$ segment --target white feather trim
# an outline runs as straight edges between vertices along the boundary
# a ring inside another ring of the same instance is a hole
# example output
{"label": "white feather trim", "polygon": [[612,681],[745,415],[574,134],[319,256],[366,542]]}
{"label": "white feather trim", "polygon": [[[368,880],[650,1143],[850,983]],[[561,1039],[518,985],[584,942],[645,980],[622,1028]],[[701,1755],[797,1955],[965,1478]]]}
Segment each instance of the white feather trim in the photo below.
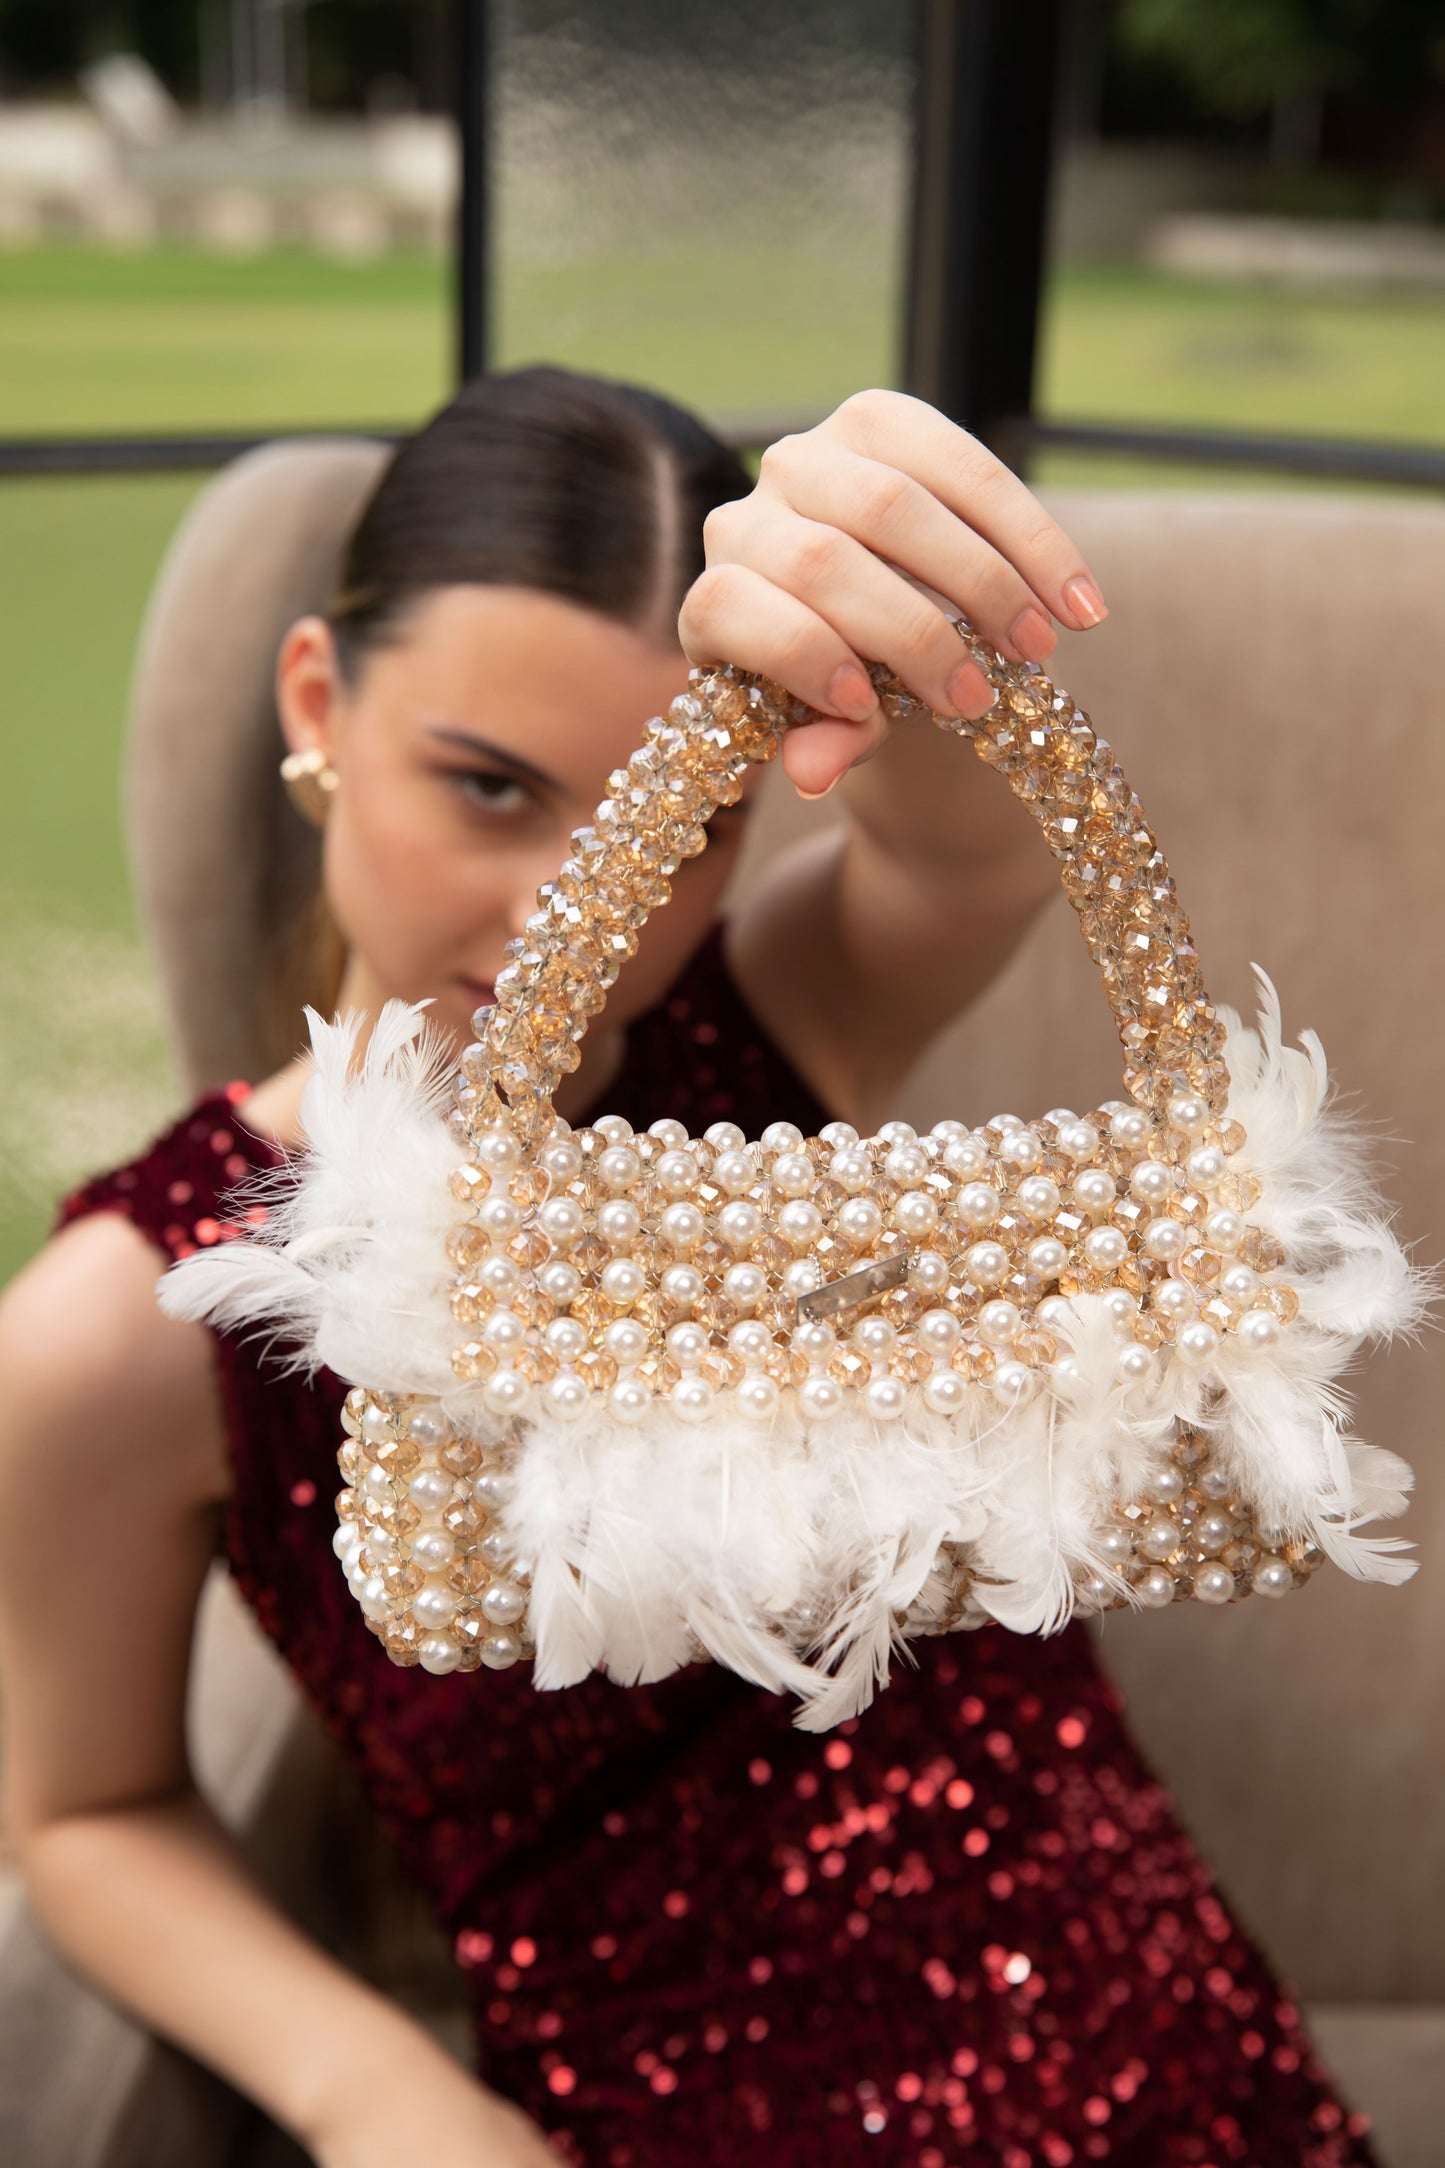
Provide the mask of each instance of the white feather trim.
{"label": "white feather trim", "polygon": [[[1118,1333],[1100,1296],[1074,1297],[1058,1357],[1033,1395],[1008,1403],[980,1384],[959,1417],[912,1414],[890,1423],[856,1412],[809,1423],[788,1396],[769,1424],[723,1408],[692,1429],[658,1405],[636,1426],[590,1410],[579,1423],[523,1408],[502,1521],[529,1582],[537,1686],[564,1687],[600,1667],[624,1683],[662,1678],[704,1651],[767,1689],[799,1694],[802,1725],[820,1730],[867,1705],[901,1645],[897,1617],[930,1594],[940,1545],[965,1545],[985,1610],[1014,1631],[1053,1632],[1072,1615],[1080,1577],[1094,1571],[1127,1596],[1098,1547],[1116,1499],[1140,1494],[1181,1420],[1200,1425],[1263,1524],[1309,1537],[1354,1576],[1398,1582],[1414,1570],[1398,1538],[1361,1536],[1361,1524],[1402,1511],[1410,1470],[1393,1455],[1345,1438],[1342,1373],[1363,1343],[1419,1329],[1435,1287],[1391,1233],[1360,1126],[1332,1102],[1324,1054],[1314,1033],[1286,1048],[1274,986],[1257,966],[1261,1014],[1254,1030],[1223,1009],[1233,1114],[1248,1136],[1232,1166],[1258,1176],[1263,1192],[1249,1218],[1282,1241],[1302,1308],[1270,1352],[1250,1354],[1230,1335],[1203,1371],[1167,1354],[1149,1384],[1120,1379]],[[446,1183],[457,1154],[446,1123],[447,1055],[416,1010],[389,1003],[359,1056],[360,1020],[310,1021],[316,1064],[303,1101],[309,1153],[264,1186],[270,1215],[257,1239],[229,1243],[179,1264],[161,1282],[164,1309],[229,1330],[267,1326],[297,1345],[295,1359],[380,1392],[434,1396],[458,1429],[494,1440],[506,1427],[454,1373],[446,1235],[458,1216]]]}

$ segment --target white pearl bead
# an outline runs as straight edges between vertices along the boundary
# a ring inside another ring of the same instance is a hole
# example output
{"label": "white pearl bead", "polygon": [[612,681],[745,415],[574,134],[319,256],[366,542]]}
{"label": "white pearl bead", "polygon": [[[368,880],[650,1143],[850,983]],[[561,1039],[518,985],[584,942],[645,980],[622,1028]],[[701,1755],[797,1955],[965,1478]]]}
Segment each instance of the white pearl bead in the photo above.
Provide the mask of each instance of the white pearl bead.
{"label": "white pearl bead", "polygon": [[738,1263],[725,1272],[722,1282],[722,1295],[739,1311],[748,1312],[757,1306],[767,1292],[766,1276],[761,1267],[748,1263]]}
{"label": "white pearl bead", "polygon": [[332,1538],[332,1548],[336,1557],[349,1567],[361,1546],[361,1533],[353,1521],[342,1521],[338,1526]]}
{"label": "white pearl bead", "polygon": [[617,1380],[608,1395],[608,1409],[614,1420],[630,1428],[645,1420],[651,1405],[651,1395],[647,1387],[636,1377]]}
{"label": "white pearl bead", "polygon": [[1214,1327],[1199,1319],[1195,1319],[1181,1327],[1175,1342],[1180,1356],[1188,1363],[1201,1365],[1214,1357],[1218,1352],[1219,1336]]}
{"label": "white pearl bead", "polygon": [[1280,1321],[1271,1310],[1261,1307],[1247,1310],[1240,1319],[1236,1331],[1236,1336],[1242,1348],[1253,1354],[1265,1352],[1277,1344],[1281,1333]]}
{"label": "white pearl bead", "polygon": [[944,1368],[935,1371],[923,1384],[921,1392],[924,1403],[932,1413],[947,1416],[957,1414],[964,1407],[968,1394],[967,1380],[951,1369]]}
{"label": "white pearl bead", "polygon": [[947,1360],[962,1337],[962,1327],[951,1313],[943,1309],[931,1309],[918,1320],[914,1329],[915,1337],[919,1344],[938,1359]]}
{"label": "white pearl bead", "polygon": [[1113,1176],[1101,1168],[1088,1168],[1076,1177],[1072,1186],[1072,1193],[1079,1205],[1091,1213],[1103,1213],[1114,1202],[1117,1195],[1117,1184]]}
{"label": "white pearl bead", "polygon": [[1131,1330],[1138,1314],[1139,1306],[1137,1297],[1127,1288],[1114,1287],[1105,1291],[1100,1298],[1107,1313],[1116,1327],[1122,1330]]}
{"label": "white pearl bead", "polygon": [[893,1225],[914,1240],[922,1241],[933,1233],[938,1224],[939,1216],[938,1206],[934,1198],[926,1192],[916,1190],[907,1192],[897,1200],[893,1214]]}
{"label": "white pearl bead", "polygon": [[680,1121],[671,1117],[660,1117],[649,1125],[647,1133],[669,1150],[675,1151],[684,1149],[690,1141],[686,1126]]}
{"label": "white pearl bead", "polygon": [[981,1140],[969,1133],[950,1138],[945,1146],[942,1155],[942,1162],[945,1168],[962,1182],[977,1176],[988,1162],[987,1148]]}
{"label": "white pearl bead", "polygon": [[475,1145],[475,1160],[494,1174],[508,1172],[517,1165],[521,1157],[521,1144],[506,1127],[496,1126],[483,1130]]}
{"label": "white pearl bead", "polygon": [[766,1420],[775,1414],[779,1403],[780,1395],[778,1385],[764,1371],[748,1372],[736,1390],[736,1401],[742,1413],[754,1420]]}
{"label": "white pearl bead", "polygon": [[764,1150],[770,1153],[783,1154],[798,1153],[804,1142],[801,1130],[795,1125],[786,1121],[777,1121],[764,1128],[760,1141]]}
{"label": "white pearl bead", "polygon": [[675,1150],[662,1153],[656,1162],[653,1170],[655,1178],[669,1198],[685,1198],[699,1182],[701,1171],[698,1161],[690,1151]]}
{"label": "white pearl bead", "polygon": [[785,1198],[806,1198],[816,1186],[817,1178],[810,1159],[804,1153],[789,1152],[781,1154],[772,1167],[770,1177],[774,1188]]}
{"label": "white pearl bead", "polygon": [[574,1247],[585,1232],[585,1221],[580,1206],[571,1198],[563,1197],[550,1200],[542,1206],[537,1216],[540,1229],[559,1250],[568,1250]]}
{"label": "white pearl bead", "polygon": [[1172,1261],[1181,1256],[1189,1245],[1190,1231],[1183,1222],[1167,1217],[1160,1217],[1149,1222],[1144,1232],[1144,1247],[1148,1255],[1162,1261]]}
{"label": "white pearl bead", "polygon": [[510,1197],[503,1193],[490,1195],[483,1199],[476,1212],[477,1225],[497,1244],[505,1243],[521,1226],[521,1214],[518,1206]]}
{"label": "white pearl bead", "polygon": [[868,1151],[851,1144],[835,1152],[829,1164],[829,1177],[850,1193],[855,1193],[864,1188],[872,1177],[872,1165]]}
{"label": "white pearl bead", "polygon": [[1151,1560],[1162,1561],[1176,1551],[1181,1544],[1181,1532],[1177,1524],[1167,1515],[1161,1514],[1152,1518],[1139,1529],[1136,1540],[1139,1551]]}
{"label": "white pearl bead", "polygon": [[591,1395],[585,1383],[574,1370],[562,1370],[548,1382],[543,1391],[543,1403],[550,1414],[565,1422],[580,1420],[587,1411]]}
{"label": "white pearl bead", "polygon": [[995,1286],[1003,1279],[1009,1268],[1008,1253],[1001,1244],[991,1241],[981,1241],[971,1245],[965,1253],[964,1261],[968,1276],[980,1288]]}
{"label": "white pearl bead", "polygon": [[476,1281],[488,1290],[498,1302],[506,1303],[520,1286],[522,1277],[520,1268],[513,1259],[504,1254],[493,1254],[484,1260],[476,1272]]}
{"label": "white pearl bead", "polygon": [[854,1126],[846,1122],[834,1120],[824,1125],[819,1132],[820,1141],[832,1149],[836,1149],[858,1143],[858,1132]]}
{"label": "white pearl bead", "polygon": [[608,1301],[621,1306],[627,1306],[636,1301],[645,1290],[646,1280],[642,1268],[631,1258],[615,1258],[604,1267],[600,1279],[601,1290]]}
{"label": "white pearl bead", "polygon": [[950,1273],[947,1259],[935,1250],[926,1249],[915,1252],[910,1260],[908,1271],[908,1284],[925,1297],[934,1297],[942,1293],[949,1283]]}
{"label": "white pearl bead", "polygon": [[609,1324],[603,1333],[603,1347],[620,1364],[626,1365],[638,1363],[646,1355],[649,1345],[649,1334],[637,1320],[622,1317]]}
{"label": "white pearl bead", "polygon": [[1106,1528],[1099,1533],[1097,1540],[1097,1549],[1102,1560],[1110,1566],[1117,1567],[1126,1565],[1133,1552],[1133,1538],[1131,1532],[1125,1527],[1115,1524]]}
{"label": "white pearl bead", "polygon": [[1120,1350],[1116,1365],[1119,1375],[1129,1383],[1139,1382],[1151,1377],[1154,1367],[1154,1358],[1151,1350],[1136,1342],[1129,1342]]}
{"label": "white pearl bead", "polygon": [[1156,1566],[1135,1584],[1134,1592],[1141,1604],[1148,1608],[1165,1608],[1175,1599],[1176,1587],[1173,1576],[1161,1566]]}
{"label": "white pearl bead", "polygon": [[386,1466],[371,1462],[367,1467],[363,1480],[363,1488],[377,1498],[384,1501],[392,1496],[392,1480]]}
{"label": "white pearl bead", "polygon": [[701,1423],[711,1415],[714,1404],[714,1391],[704,1378],[690,1374],[674,1385],[669,1396],[669,1405],[680,1420],[687,1423]]}
{"label": "white pearl bead", "polygon": [[896,1347],[898,1337],[896,1329],[890,1321],[880,1316],[873,1315],[862,1318],[855,1328],[852,1336],[856,1346],[872,1360],[886,1360]]}
{"label": "white pearl bead", "polygon": [[1139,1201],[1157,1206],[1171,1195],[1175,1185],[1173,1167],[1165,1163],[1151,1160],[1144,1160],[1134,1167],[1130,1176],[1129,1186],[1131,1194]]}
{"label": "white pearl bead", "polygon": [[1108,1225],[1094,1228],[1085,1238],[1082,1247],[1084,1258],[1093,1269],[1103,1272],[1118,1270],[1128,1256],[1128,1243],[1123,1231]]}
{"label": "white pearl bead", "polygon": [[455,1669],[459,1659],[459,1652],[455,1644],[442,1634],[424,1636],[418,1644],[418,1661],[422,1669],[433,1675],[445,1675]]}
{"label": "white pearl bead", "polygon": [[1172,1096],[1168,1103],[1167,1116],[1171,1125],[1192,1133],[1207,1127],[1210,1117],[1210,1110],[1207,1102],[1196,1094],[1182,1093]]}
{"label": "white pearl bead", "polygon": [[480,1645],[480,1654],[485,1667],[494,1670],[508,1669],[519,1660],[521,1653],[520,1639],[514,1634],[504,1629],[487,1636]]}
{"label": "white pearl bead", "polygon": [[495,1467],[486,1467],[478,1472],[472,1482],[472,1491],[476,1502],[492,1512],[503,1503],[508,1495],[509,1485],[504,1471]]}
{"label": "white pearl bead", "polygon": [[1000,1207],[1000,1194],[992,1185],[982,1182],[967,1183],[960,1191],[955,1208],[959,1219],[970,1228],[982,1229],[992,1225],[997,1218]]}
{"label": "white pearl bead", "polygon": [[873,1243],[882,1229],[882,1216],[879,1207],[869,1196],[853,1196],[839,1209],[836,1218],[836,1225],[847,1241],[861,1248]]}
{"label": "white pearl bead", "polygon": [[1145,1496],[1157,1504],[1167,1504],[1181,1498],[1184,1488],[1184,1478],[1176,1466],[1164,1464],[1151,1470],[1146,1479],[1144,1487]]}
{"label": "white pearl bead", "polygon": [[1279,1598],[1291,1592],[1294,1585],[1291,1568],[1285,1560],[1275,1557],[1265,1557],[1258,1564],[1252,1577],[1251,1585],[1255,1593],[1270,1598]]}
{"label": "white pearl bead", "polygon": [[664,1298],[685,1310],[690,1309],[703,1297],[706,1284],[701,1273],[691,1264],[677,1264],[668,1267],[663,1273],[660,1282],[660,1292]]}
{"label": "white pearl bead", "polygon": [[559,1258],[548,1263],[538,1270],[536,1277],[538,1288],[560,1307],[564,1307],[575,1299],[581,1290],[581,1277],[576,1267]]}
{"label": "white pearl bead", "polygon": [[712,1123],[704,1133],[704,1141],[717,1153],[735,1151],[745,1143],[745,1134],[738,1124],[728,1121]]}
{"label": "white pearl bead", "polygon": [[777,1216],[776,1225],[780,1237],[798,1251],[817,1240],[822,1231],[822,1219],[817,1207],[810,1200],[794,1199],[783,1205]]}
{"label": "white pearl bead", "polygon": [[1193,1593],[1197,1601],[1215,1605],[1229,1602],[1235,1593],[1234,1577],[1228,1568],[1219,1563],[1211,1563],[1197,1570],[1193,1579]]}
{"label": "white pearl bead", "polygon": [[1037,1322],[1052,1332],[1069,1333],[1077,1327],[1079,1320],[1069,1299],[1055,1294],[1038,1304],[1035,1314]]}
{"label": "white pearl bead", "polygon": [[1227,1253],[1236,1250],[1243,1239],[1247,1224],[1240,1212],[1227,1208],[1217,1208],[1208,1214],[1203,1224],[1202,1231],[1206,1243],[1216,1250]]}
{"label": "white pearl bead", "polygon": [[994,1393],[1012,1402],[1032,1397],[1040,1382],[1038,1375],[1026,1365],[1015,1360],[1007,1359],[997,1364],[989,1381]]}
{"label": "white pearl bead", "polygon": [[544,1329],[543,1336],[544,1346],[563,1363],[574,1363],[587,1348],[587,1335],[579,1321],[568,1317],[559,1317],[550,1321]]}
{"label": "white pearl bead", "polygon": [[636,1242],[640,1234],[641,1222],[637,1208],[627,1199],[614,1198],[600,1207],[596,1213],[595,1224],[597,1235],[614,1251],[628,1251]]}
{"label": "white pearl bead", "polygon": [[456,1557],[456,1548],[452,1537],[445,1530],[424,1528],[417,1531],[412,1540],[412,1554],[418,1566],[426,1573],[442,1572]]}
{"label": "white pearl bead", "polygon": [[1067,1247],[1055,1237],[1045,1236],[1037,1239],[1029,1245],[1026,1254],[1026,1261],[1031,1270],[1044,1280],[1055,1280],[1064,1269],[1068,1261]]}
{"label": "white pearl bead", "polygon": [[1146,1144],[1151,1134],[1151,1126],[1147,1117],[1142,1111],[1130,1109],[1113,1115],[1110,1124],[1110,1133],[1112,1141],[1125,1148],[1136,1149]]}
{"label": "white pearl bead", "polygon": [[732,1327],[727,1336],[728,1348],[748,1366],[760,1365],[773,1345],[772,1335],[764,1324],[756,1320],[745,1320]]}
{"label": "white pearl bead", "polygon": [[724,1193],[734,1196],[742,1194],[752,1187],[757,1178],[757,1171],[750,1155],[742,1150],[730,1150],[722,1153],[714,1164],[713,1181]]}
{"label": "white pearl bead", "polygon": [[444,1584],[428,1582],[413,1597],[412,1607],[416,1622],[426,1630],[439,1629],[449,1624],[455,1616],[457,1605],[455,1596]]}
{"label": "white pearl bead", "polygon": [[893,1119],[884,1123],[876,1133],[876,1141],[886,1147],[915,1144],[917,1140],[917,1132],[914,1126],[901,1119]]}
{"label": "white pearl bead", "polygon": [[1234,1495],[1234,1482],[1228,1471],[1224,1467],[1215,1466],[1204,1469],[1196,1478],[1198,1488],[1208,1500],[1218,1503],[1228,1501]]}
{"label": "white pearl bead", "polygon": [[483,1402],[490,1412],[503,1415],[515,1413],[525,1402],[528,1392],[527,1382],[516,1371],[504,1368],[495,1372],[482,1387]]}
{"label": "white pearl bead", "polygon": [[1196,1308],[1196,1300],[1193,1288],[1184,1280],[1171,1277],[1160,1282],[1152,1291],[1151,1306],[1160,1315],[1176,1322],[1193,1315]]}
{"label": "white pearl bead", "polygon": [[477,1552],[494,1571],[501,1573],[509,1572],[513,1565],[511,1541],[504,1530],[494,1529],[482,1536],[476,1546]]}
{"label": "white pearl bead", "polygon": [[408,1494],[411,1501],[423,1514],[438,1511],[446,1503],[451,1491],[451,1478],[439,1468],[422,1467],[411,1477],[408,1487]]}
{"label": "white pearl bead", "polygon": [[480,1608],[490,1623],[496,1626],[512,1625],[523,1616],[526,1606],[526,1597],[522,1589],[509,1581],[492,1581],[483,1592],[480,1599]]}
{"label": "white pearl bead", "polygon": [[541,1165],[559,1186],[564,1186],[577,1178],[582,1171],[583,1159],[580,1147],[571,1137],[556,1138],[543,1147],[539,1156]]}
{"label": "white pearl bead", "polygon": [[799,1404],[804,1414],[812,1419],[827,1419],[841,1411],[844,1396],[843,1387],[824,1371],[809,1376],[798,1389]]}
{"label": "white pearl bead", "polygon": [[900,1144],[888,1151],[884,1160],[884,1174],[906,1191],[915,1189],[926,1179],[930,1165],[927,1153],[916,1144]]}
{"label": "white pearl bead", "polygon": [[524,1343],[527,1330],[524,1321],[509,1309],[497,1306],[486,1315],[478,1332],[479,1340],[502,1356],[514,1351]]}
{"label": "white pearl bead", "polygon": [[865,1390],[865,1400],[868,1412],[875,1420],[895,1421],[903,1415],[907,1398],[907,1389],[903,1381],[885,1373],[872,1379]]}
{"label": "white pearl bead", "polygon": [[984,1304],[979,1313],[977,1323],[977,1337],[983,1344],[996,1347],[1011,1344],[1021,1328],[1022,1322],[1021,1314],[1016,1305],[1006,1300],[994,1300]]}
{"label": "white pearl bead", "polygon": [[703,1215],[694,1204],[680,1202],[667,1206],[658,1223],[658,1231],[663,1241],[674,1250],[683,1254],[690,1252],[702,1239],[706,1231]]}
{"label": "white pearl bead", "polygon": [[611,1114],[599,1117],[591,1126],[607,1145],[623,1144],[632,1138],[634,1133],[631,1123],[624,1117]]}
{"label": "white pearl bead", "polygon": [[1001,1143],[999,1156],[1003,1161],[1016,1166],[1026,1175],[1031,1174],[1043,1157],[1043,1142],[1032,1128],[1021,1127],[1009,1131]]}
{"label": "white pearl bead", "polygon": [[668,1353],[684,1367],[692,1367],[701,1362],[708,1352],[709,1336],[702,1326],[688,1321],[672,1326],[667,1332],[665,1342]]}
{"label": "white pearl bead", "polygon": [[1021,1182],[1017,1194],[1017,1202],[1025,1217],[1036,1223],[1045,1223],[1055,1217],[1062,1204],[1061,1192],[1053,1180],[1045,1176],[1031,1175]]}
{"label": "white pearl bead", "polygon": [[1197,1148],[1186,1160],[1186,1173],[1197,1188],[1207,1191],[1217,1187],[1228,1170],[1225,1156],[1219,1148],[1211,1146]]}
{"label": "white pearl bead", "polygon": [[794,1352],[804,1355],[811,1363],[820,1364],[825,1362],[836,1346],[836,1331],[827,1321],[805,1319],[794,1328],[791,1341]]}
{"label": "white pearl bead", "polygon": [[1058,1147],[1066,1156],[1081,1162],[1092,1160],[1097,1154],[1101,1142],[1098,1131],[1089,1123],[1081,1121],[1065,1125],[1058,1133]]}
{"label": "white pearl bead", "polygon": [[1222,1271],[1218,1284],[1220,1293],[1247,1307],[1258,1290],[1260,1283],[1258,1274],[1250,1267],[1237,1259]]}
{"label": "white pearl bead", "polygon": [[369,1403],[362,1416],[361,1433],[366,1442],[377,1444],[385,1443],[392,1434],[392,1422],[385,1410],[375,1403]]}
{"label": "white pearl bead", "polygon": [[1025,1126],[1021,1118],[1015,1114],[1007,1112],[993,1115],[984,1126],[986,1130],[997,1138],[1001,1138],[1007,1131],[1020,1129]]}
{"label": "white pearl bead", "polygon": [[717,1216],[718,1237],[730,1248],[744,1251],[761,1237],[764,1224],[762,1214],[757,1205],[748,1200],[735,1200],[723,1207]]}
{"label": "white pearl bead", "polygon": [[451,1426],[435,1403],[422,1403],[412,1408],[406,1420],[407,1434],[422,1450],[437,1449],[449,1441],[451,1434]]}
{"label": "white pearl bead", "polygon": [[1206,1556],[1216,1555],[1233,1539],[1234,1531],[1231,1516],[1218,1506],[1213,1506],[1197,1516],[1193,1525],[1193,1539]]}
{"label": "white pearl bead", "polygon": [[1076,1584],[1076,1606],[1083,1613],[1102,1610],[1110,1604],[1114,1594],[1114,1588],[1110,1581],[1098,1572],[1088,1572],[1082,1576]]}

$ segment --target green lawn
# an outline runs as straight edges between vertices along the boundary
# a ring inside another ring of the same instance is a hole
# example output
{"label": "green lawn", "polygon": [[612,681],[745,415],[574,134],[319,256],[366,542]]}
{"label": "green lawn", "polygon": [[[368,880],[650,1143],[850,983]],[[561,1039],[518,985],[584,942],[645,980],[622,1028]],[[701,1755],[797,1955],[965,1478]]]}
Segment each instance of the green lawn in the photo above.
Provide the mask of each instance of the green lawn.
{"label": "green lawn", "polygon": [[[160,1025],[127,902],[116,784],[127,665],[144,599],[166,539],[199,479],[0,483],[0,614],[5,652],[7,793],[0,895],[0,1278],[34,1246],[60,1183],[138,1143],[169,1102]],[[169,250],[135,258],[58,248],[0,256],[0,433],[404,422],[425,412],[446,390],[449,341],[442,268],[420,256],[349,268],[286,251],[247,263]],[[1066,415],[1247,425],[1445,441],[1445,305],[1423,301],[1345,302],[1188,285],[1133,271],[1063,275],[1051,292],[1041,368],[1044,410]],[[829,262],[781,246],[766,261],[668,258],[530,271],[507,288],[499,315],[502,359],[551,357],[639,377],[725,416],[820,412],[855,385],[892,376],[886,267],[876,255],[839,280]],[[1041,480],[1141,479],[1134,463],[1098,463],[1053,460]],[[1200,477],[1144,467],[1141,478],[1164,484]]]}

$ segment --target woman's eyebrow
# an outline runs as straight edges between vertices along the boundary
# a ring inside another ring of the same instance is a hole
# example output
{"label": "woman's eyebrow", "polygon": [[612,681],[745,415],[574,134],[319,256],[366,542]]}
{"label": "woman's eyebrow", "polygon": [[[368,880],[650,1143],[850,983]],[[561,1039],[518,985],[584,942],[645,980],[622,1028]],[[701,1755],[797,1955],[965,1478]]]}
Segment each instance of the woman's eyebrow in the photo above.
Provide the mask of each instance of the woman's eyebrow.
{"label": "woman's eyebrow", "polygon": [[508,769],[550,791],[560,792],[561,786],[557,779],[520,756],[473,733],[446,726],[428,726],[427,735],[432,739]]}

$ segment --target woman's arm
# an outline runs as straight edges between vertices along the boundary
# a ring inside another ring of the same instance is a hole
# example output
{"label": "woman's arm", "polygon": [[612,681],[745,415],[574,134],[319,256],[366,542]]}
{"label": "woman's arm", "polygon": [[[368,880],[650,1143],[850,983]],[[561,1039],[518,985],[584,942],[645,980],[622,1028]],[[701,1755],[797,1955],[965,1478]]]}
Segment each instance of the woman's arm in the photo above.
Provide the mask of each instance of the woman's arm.
{"label": "woman's arm", "polygon": [[918,722],[887,732],[859,658],[881,659],[938,712],[980,715],[994,697],[938,605],[945,596],[1009,657],[1044,662],[1056,644],[1053,619],[1080,630],[1100,621],[1105,607],[1076,547],[1017,479],[988,450],[917,399],[881,390],[856,395],[820,426],[769,449],[753,494],[710,515],[707,527],[708,568],[686,599],[679,630],[694,661],[727,657],[776,678],[831,718],[788,736],[782,764],[805,796],[829,789],[862,761],[868,768],[843,784],[849,821],[783,857],[747,900],[730,928],[729,953],[750,1000],[824,1097],[866,1128],[885,1115],[889,1092],[936,1031],[986,986],[1058,884],[1051,858],[1028,817],[967,747]]}
{"label": "woman's arm", "polygon": [[5,1711],[5,1819],[32,1907],[63,1954],[117,2001],[228,2079],[333,2168],[375,2168],[417,2154],[452,2168],[537,2168],[554,2158],[529,2122],[479,2087],[412,2019],[339,1965],[283,1916],[194,1787],[184,1746],[185,1689],[196,1606],[213,1548],[216,1503],[225,1481],[210,1350],[203,1330],[166,1321],[154,1306],[157,1257],[124,1221],[100,1216],[61,1235],[0,1303],[0,1373],[5,1385],[0,1448],[0,1659]]}

